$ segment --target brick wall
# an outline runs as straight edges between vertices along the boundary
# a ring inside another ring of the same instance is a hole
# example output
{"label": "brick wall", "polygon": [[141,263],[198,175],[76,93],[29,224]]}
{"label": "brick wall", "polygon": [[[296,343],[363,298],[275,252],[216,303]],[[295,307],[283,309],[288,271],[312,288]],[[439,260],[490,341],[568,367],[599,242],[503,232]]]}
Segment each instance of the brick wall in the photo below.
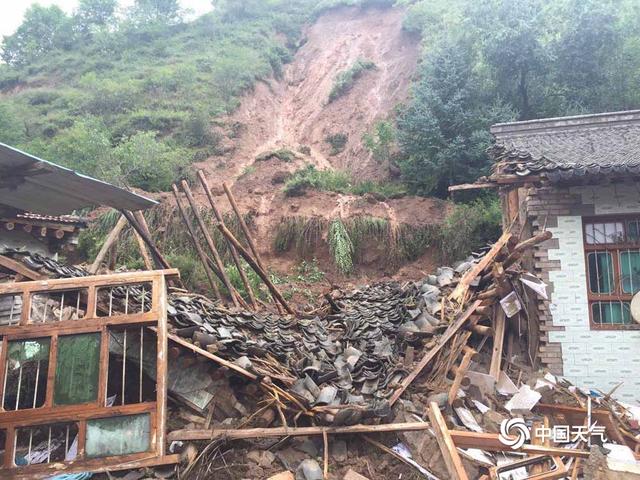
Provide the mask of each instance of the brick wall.
{"label": "brick wall", "polygon": [[534,253],[534,271],[549,285],[550,297],[548,302],[538,302],[541,335],[540,360],[552,372],[564,376],[577,385],[609,391],[621,381],[626,382],[617,391],[617,397],[631,401],[640,398],[640,357],[630,353],[640,351],[640,331],[599,331],[590,329],[587,295],[587,284],[582,229],[582,216],[627,213],[640,213],[640,192],[637,186],[632,184],[531,189],[526,198],[527,214],[535,233],[545,227],[553,233],[553,238],[541,245]]}

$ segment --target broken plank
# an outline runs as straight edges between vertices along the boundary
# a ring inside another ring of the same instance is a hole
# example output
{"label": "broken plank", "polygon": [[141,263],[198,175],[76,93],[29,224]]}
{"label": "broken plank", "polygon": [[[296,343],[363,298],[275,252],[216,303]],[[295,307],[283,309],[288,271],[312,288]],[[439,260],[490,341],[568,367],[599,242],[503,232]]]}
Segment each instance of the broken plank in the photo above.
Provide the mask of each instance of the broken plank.
{"label": "broken plank", "polygon": [[[512,448],[501,441],[498,434],[490,433],[480,433],[467,431],[451,430],[450,434],[454,442],[458,448],[473,448],[490,451],[497,451],[514,452]],[[565,456],[584,458],[589,458],[590,452],[586,450],[550,447],[525,444],[516,451],[522,453],[538,455]]]}
{"label": "broken plank", "polygon": [[497,381],[499,377],[502,357],[506,322],[505,312],[501,306],[496,306],[496,312],[494,328],[493,345],[492,355],[489,373]]}
{"label": "broken plank", "polygon": [[500,237],[485,256],[472,268],[465,273],[453,292],[449,295],[449,299],[455,301],[459,302],[463,300],[472,281],[481,274],[484,269],[493,261],[501,250],[511,238],[512,234],[507,231]]}
{"label": "broken plank", "polygon": [[27,267],[27,266],[20,262],[3,255],[0,255],[0,266],[1,266],[23,276],[31,280],[41,280],[48,279],[48,277],[37,272]]}
{"label": "broken plank", "polygon": [[443,347],[463,326],[482,301],[476,300],[453,324],[452,323],[439,339],[438,344],[425,355],[414,369],[403,381],[399,388],[395,391],[390,400],[390,405],[393,405],[426,366],[438,353]]}
{"label": "broken plank", "polygon": [[186,440],[211,440],[217,438],[224,438],[229,440],[291,436],[306,436],[332,434],[343,434],[372,433],[406,431],[423,431],[431,428],[428,422],[407,422],[376,425],[360,425],[333,427],[329,426],[295,427],[260,428],[234,429],[194,430],[177,430],[168,434],[169,441]]}
{"label": "broken plank", "polygon": [[437,402],[431,402],[429,408],[428,415],[435,434],[436,439],[440,449],[451,480],[469,480],[463,465],[455,444],[450,434],[444,418],[441,413]]}

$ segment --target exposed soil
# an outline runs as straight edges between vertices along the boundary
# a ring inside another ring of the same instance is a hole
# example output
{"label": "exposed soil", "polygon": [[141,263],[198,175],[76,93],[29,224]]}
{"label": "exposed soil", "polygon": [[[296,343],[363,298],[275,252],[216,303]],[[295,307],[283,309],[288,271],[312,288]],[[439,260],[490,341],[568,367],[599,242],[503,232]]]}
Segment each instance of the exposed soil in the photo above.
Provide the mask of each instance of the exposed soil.
{"label": "exposed soil", "polygon": [[[389,165],[376,161],[362,143],[362,137],[377,121],[393,115],[394,108],[406,99],[419,54],[419,40],[402,30],[404,10],[397,8],[384,9],[337,8],[323,15],[306,30],[304,44],[285,68],[281,79],[274,78],[260,82],[246,95],[237,111],[223,122],[218,132],[224,134],[224,154],[212,157],[198,166],[206,170],[222,210],[228,205],[220,185],[224,181],[230,185],[242,210],[256,212],[256,240],[265,258],[274,270],[286,272],[299,261],[294,255],[276,256],[272,252],[273,234],[282,217],[296,215],[308,217],[319,216],[328,220],[363,215],[385,218],[394,226],[402,224],[421,225],[442,222],[450,206],[442,200],[410,197],[380,201],[369,195],[359,196],[310,191],[301,197],[289,198],[282,193],[285,177],[306,164],[313,164],[319,169],[347,170],[357,180],[369,179],[380,180],[390,178]],[[414,278],[430,270],[434,263],[429,254],[397,272],[380,266],[379,255],[370,255],[370,261],[358,267],[355,283],[385,277]],[[377,68],[364,72],[349,92],[331,103],[327,103],[336,76],[359,59],[373,60]],[[333,155],[325,137],[337,133],[349,135],[343,152]],[[296,158],[289,162],[273,157],[267,160],[255,161],[259,154],[285,148],[293,152]],[[320,267],[333,277],[333,268],[328,252],[316,252]],[[207,202],[199,191],[199,200]]]}

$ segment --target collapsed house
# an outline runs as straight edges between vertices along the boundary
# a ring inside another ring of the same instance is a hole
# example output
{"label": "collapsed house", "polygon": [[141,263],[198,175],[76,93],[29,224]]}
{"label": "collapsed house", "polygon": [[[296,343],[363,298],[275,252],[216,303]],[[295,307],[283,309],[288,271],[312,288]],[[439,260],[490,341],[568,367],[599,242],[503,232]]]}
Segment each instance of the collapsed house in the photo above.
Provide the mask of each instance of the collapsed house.
{"label": "collapsed house", "polygon": [[[536,275],[533,257],[554,239],[545,224],[516,226],[512,209],[503,235],[492,245],[451,267],[445,266],[425,278],[404,284],[385,282],[345,292],[337,288],[327,291],[322,304],[314,309],[289,304],[272,281],[245,225],[240,239],[225,226],[202,171],[198,176],[239,270],[251,267],[264,282],[271,297],[270,305],[247,285],[243,295],[230,283],[186,182],[174,187],[176,203],[210,284],[212,299],[186,291],[154,243],[141,211],[153,202],[6,147],[0,151],[0,165],[21,166],[23,173],[0,185],[0,202],[10,215],[58,215],[89,205],[109,205],[123,214],[90,268],[80,268],[10,245],[0,253],[1,271],[9,282],[0,283],[0,386],[0,438],[3,478],[41,478],[62,472],[98,472],[176,465],[182,478],[257,478],[317,480],[325,478],[386,478],[405,474],[432,479],[580,478],[610,469],[638,472],[635,456],[640,444],[640,411],[614,397],[613,392],[584,389],[548,371],[539,371],[540,332],[547,332],[541,313],[549,300],[545,275]],[[138,236],[147,271],[96,274],[105,253],[128,221]],[[17,199],[30,189],[33,174],[48,175],[49,198],[22,206]],[[231,206],[241,218],[231,192],[224,186]],[[74,192],[73,199],[58,203],[67,190]],[[101,191],[99,198],[84,192]]]}

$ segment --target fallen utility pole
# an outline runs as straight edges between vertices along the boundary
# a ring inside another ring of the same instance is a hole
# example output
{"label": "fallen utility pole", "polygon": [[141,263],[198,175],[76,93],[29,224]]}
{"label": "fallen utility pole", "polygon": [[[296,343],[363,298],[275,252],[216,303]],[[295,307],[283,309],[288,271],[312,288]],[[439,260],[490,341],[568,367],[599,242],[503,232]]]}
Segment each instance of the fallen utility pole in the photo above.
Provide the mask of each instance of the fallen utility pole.
{"label": "fallen utility pole", "polygon": [[177,206],[187,230],[189,236],[200,260],[210,285],[217,298],[222,301],[223,299],[217,284],[214,279],[210,270],[207,258],[198,241],[192,226],[187,216],[184,208],[179,197],[179,192],[175,184],[172,187]]}
{"label": "fallen utility pole", "polygon": [[272,294],[285,309],[290,314],[295,315],[295,311],[290,307],[279,291],[271,281],[267,273],[253,259],[247,250],[246,250],[226,227],[223,223],[218,223],[217,226],[224,236],[230,241],[245,260],[260,277],[267,286]]}
{"label": "fallen utility pole", "polygon": [[[233,261],[239,273],[240,277],[249,297],[250,303],[255,311],[258,307],[256,298],[247,277],[235,247],[224,237],[227,242],[227,245]],[[199,170],[197,174],[200,181],[204,189],[215,217],[218,222],[224,224],[224,219],[217,207],[213,198],[210,187],[203,171]]]}
{"label": "fallen utility pole", "polygon": [[194,216],[200,229],[211,254],[220,273],[221,279],[228,291],[235,307],[238,308],[240,304],[239,303],[240,296],[230,281],[226,273],[225,268],[219,253],[203,219],[198,211],[197,206],[187,182],[183,180],[181,183],[181,187],[185,194]]}

